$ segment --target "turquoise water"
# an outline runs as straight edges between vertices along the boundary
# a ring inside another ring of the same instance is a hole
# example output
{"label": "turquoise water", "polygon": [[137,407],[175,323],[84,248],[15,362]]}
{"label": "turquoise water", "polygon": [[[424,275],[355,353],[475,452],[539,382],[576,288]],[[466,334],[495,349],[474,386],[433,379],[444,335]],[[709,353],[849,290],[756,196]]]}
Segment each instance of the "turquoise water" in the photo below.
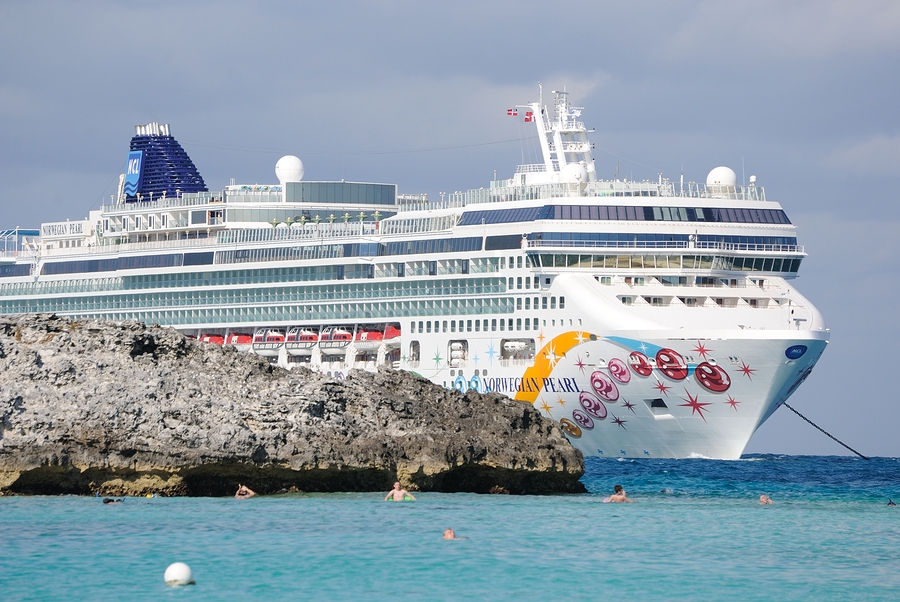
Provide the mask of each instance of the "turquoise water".
{"label": "turquoise water", "polygon": [[[900,509],[885,506],[889,496],[900,502],[900,459],[822,457],[754,456],[734,462],[589,459],[584,481],[591,495],[523,496],[421,493],[416,502],[383,503],[384,494],[290,494],[239,501],[228,498],[129,498],[121,505],[103,505],[98,498],[68,497],[0,497],[0,598],[7,600],[220,600],[224,599],[407,600],[593,600],[623,595],[635,600],[692,599],[883,600],[900,598]],[[190,565],[197,585],[171,589],[162,582],[166,567],[177,560]],[[636,504],[601,504],[616,482],[623,484]],[[440,533],[449,526],[467,540],[443,541]],[[756,503],[761,492],[772,496],[773,506]]]}

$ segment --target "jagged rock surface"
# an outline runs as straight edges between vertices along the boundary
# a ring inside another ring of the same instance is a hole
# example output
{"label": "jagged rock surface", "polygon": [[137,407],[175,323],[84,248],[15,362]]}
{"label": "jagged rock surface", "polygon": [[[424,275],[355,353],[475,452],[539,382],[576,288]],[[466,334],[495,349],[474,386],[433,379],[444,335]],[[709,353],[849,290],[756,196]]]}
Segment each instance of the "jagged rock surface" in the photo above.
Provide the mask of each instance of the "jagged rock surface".
{"label": "jagged rock surface", "polygon": [[263,494],[291,488],[306,491],[387,491],[395,478],[413,490],[529,493],[580,492],[584,461],[553,422],[542,417],[533,407],[496,394],[458,393],[405,372],[381,371],[376,374],[354,371],[341,382],[304,369],[285,371],[252,354],[190,340],[174,330],[132,322],[72,321],[54,316],[0,317],[0,493],[136,495],[228,495],[242,482]]}

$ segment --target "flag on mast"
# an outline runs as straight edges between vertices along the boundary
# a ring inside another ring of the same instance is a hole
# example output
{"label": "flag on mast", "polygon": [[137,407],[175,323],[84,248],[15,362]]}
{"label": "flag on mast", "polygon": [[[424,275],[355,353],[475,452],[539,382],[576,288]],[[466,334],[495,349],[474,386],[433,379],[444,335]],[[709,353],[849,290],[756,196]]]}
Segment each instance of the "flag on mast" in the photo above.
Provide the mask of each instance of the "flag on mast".
{"label": "flag on mast", "polygon": [[507,115],[510,116],[517,116],[518,114],[517,109],[513,108],[511,108],[507,110]]}
{"label": "flag on mast", "polygon": [[528,111],[525,113],[524,122],[527,122],[526,123],[535,121],[534,117],[534,113],[532,111]]}

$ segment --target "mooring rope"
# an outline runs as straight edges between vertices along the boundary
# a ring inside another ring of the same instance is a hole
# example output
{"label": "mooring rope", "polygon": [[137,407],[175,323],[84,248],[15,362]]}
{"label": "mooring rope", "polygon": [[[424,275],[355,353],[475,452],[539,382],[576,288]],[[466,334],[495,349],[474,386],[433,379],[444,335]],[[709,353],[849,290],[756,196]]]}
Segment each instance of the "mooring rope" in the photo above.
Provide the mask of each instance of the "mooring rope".
{"label": "mooring rope", "polygon": [[870,460],[870,458],[865,456],[839,440],[807,418],[798,411],[785,402],[782,404],[801,418],[836,442],[860,457],[866,460]]}

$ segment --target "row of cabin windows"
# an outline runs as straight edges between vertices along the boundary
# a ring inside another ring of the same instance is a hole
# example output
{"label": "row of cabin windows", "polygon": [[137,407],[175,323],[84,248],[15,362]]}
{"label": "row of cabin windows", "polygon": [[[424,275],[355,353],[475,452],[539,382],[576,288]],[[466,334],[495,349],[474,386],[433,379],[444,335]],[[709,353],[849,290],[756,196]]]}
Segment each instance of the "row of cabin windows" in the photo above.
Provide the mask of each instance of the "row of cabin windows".
{"label": "row of cabin windows", "polygon": [[510,318],[506,319],[502,318],[466,320],[439,320],[411,321],[410,326],[411,333],[426,333],[489,332],[523,330],[537,330],[539,326],[539,318]]}
{"label": "row of cabin windows", "polygon": [[[522,269],[522,256],[520,255],[517,257],[509,257],[509,269]],[[505,271],[506,267],[506,257],[500,257],[500,269]],[[526,261],[525,263],[525,267],[528,267],[528,263],[531,263]]]}
{"label": "row of cabin windows", "polygon": [[[508,257],[508,265],[510,269],[519,269],[523,268],[523,260],[524,262],[524,268],[531,268],[531,263],[529,258],[527,257],[523,259],[522,255],[515,257]],[[506,269],[507,263],[507,259],[504,257],[500,257],[500,269]]]}
{"label": "row of cabin windows", "polygon": [[[532,277],[520,277],[514,278],[510,277],[508,280],[508,286],[509,290],[517,289],[518,290],[526,289],[527,290],[532,288],[537,289],[540,287],[540,276],[534,276]],[[550,285],[550,278],[545,278],[545,285]]]}
{"label": "row of cabin windows", "polygon": [[[688,307],[703,307],[705,302],[705,298],[700,302],[698,298],[682,297],[676,297],[682,304]],[[640,296],[648,305],[660,307],[668,305],[666,298],[660,297]],[[737,307],[738,303],[736,298],[712,298],[712,300],[718,307]],[[761,300],[753,298],[744,299],[748,305],[753,308],[761,308],[768,307],[767,300]],[[633,305],[637,297],[631,296],[623,296],[620,301],[625,305]]]}
{"label": "row of cabin windows", "polygon": [[558,308],[565,309],[565,296],[559,296],[557,304],[557,297],[552,296],[550,297],[534,297],[532,303],[532,298],[528,297],[524,298],[520,297],[516,299],[516,308],[518,311],[525,310],[538,309],[540,303],[540,309],[545,310],[549,309],[553,310]]}

